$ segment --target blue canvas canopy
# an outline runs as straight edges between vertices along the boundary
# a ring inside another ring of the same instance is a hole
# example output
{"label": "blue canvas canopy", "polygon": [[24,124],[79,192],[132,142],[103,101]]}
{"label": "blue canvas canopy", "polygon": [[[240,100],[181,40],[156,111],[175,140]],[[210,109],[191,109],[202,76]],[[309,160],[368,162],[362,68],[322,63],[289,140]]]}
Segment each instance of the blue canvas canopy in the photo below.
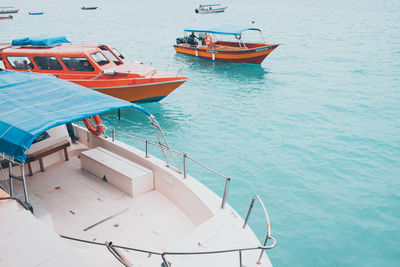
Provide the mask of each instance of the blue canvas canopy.
{"label": "blue canvas canopy", "polygon": [[19,46],[27,45],[38,46],[50,46],[63,43],[70,43],[66,38],[65,36],[49,37],[45,36],[42,36],[38,37],[29,37],[18,39],[16,39],[12,40],[12,45]]}
{"label": "blue canvas canopy", "polygon": [[32,143],[42,132],[59,125],[89,117],[101,113],[121,108],[133,108],[143,112],[148,116],[152,115],[141,107],[135,104],[109,96],[67,81],[59,79],[51,75],[35,73],[10,71],[0,71],[0,154],[4,154],[21,162],[26,162],[25,150],[29,149]]}
{"label": "blue canvas canopy", "polygon": [[244,31],[253,30],[261,32],[261,29],[255,28],[249,28],[240,26],[232,25],[221,25],[219,26],[203,27],[199,26],[186,28],[183,30],[186,32],[196,32],[211,33],[215,34],[232,35],[241,35]]}

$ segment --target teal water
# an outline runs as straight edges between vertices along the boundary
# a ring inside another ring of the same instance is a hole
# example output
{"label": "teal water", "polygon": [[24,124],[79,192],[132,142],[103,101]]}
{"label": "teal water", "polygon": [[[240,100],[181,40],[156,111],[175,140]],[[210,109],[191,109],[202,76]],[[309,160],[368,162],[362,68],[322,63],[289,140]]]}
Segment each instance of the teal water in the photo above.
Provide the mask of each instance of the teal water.
{"label": "teal water", "polygon": [[[83,3],[77,0],[60,2],[22,0],[18,1],[3,1],[3,5],[11,5],[22,8],[12,21],[0,21],[0,43],[28,35],[49,34],[65,35],[73,42],[97,43],[102,42],[116,46],[127,58],[141,61],[174,72],[184,65],[184,73],[190,80],[159,103],[150,103],[142,105],[156,116],[173,148],[185,152],[218,171],[232,178],[228,202],[244,217],[252,196],[259,193],[267,206],[272,222],[272,232],[279,245],[267,253],[275,266],[400,266],[400,2],[395,0],[366,1],[346,0],[330,1],[316,0],[224,1],[229,7],[225,13],[214,15],[197,15],[193,12],[199,1],[108,1],[102,0]],[[205,21],[215,23],[253,24],[263,29],[266,42],[284,42],[260,65],[214,62],[176,54],[172,47],[176,37],[181,37],[183,26]],[[151,136],[152,130],[144,117],[135,112],[123,110],[120,122],[113,113],[102,117],[107,125],[141,137]],[[189,172],[217,193],[222,195],[224,180],[189,164]],[[250,224],[259,237],[263,239],[265,222],[260,208],[254,211]],[[82,5],[98,5],[99,11],[80,11]],[[45,11],[44,16],[28,16],[28,11]]]}

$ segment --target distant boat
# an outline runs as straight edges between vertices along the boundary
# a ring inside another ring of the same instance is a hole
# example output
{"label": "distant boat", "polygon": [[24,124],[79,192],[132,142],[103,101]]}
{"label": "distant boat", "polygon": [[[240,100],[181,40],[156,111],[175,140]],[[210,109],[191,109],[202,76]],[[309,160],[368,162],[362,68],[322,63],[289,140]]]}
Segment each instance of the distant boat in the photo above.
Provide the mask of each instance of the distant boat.
{"label": "distant boat", "polygon": [[[246,42],[242,40],[242,33],[246,31],[257,31],[261,33],[261,29],[250,27],[250,28],[232,25],[219,25],[221,26],[209,27],[195,27],[183,29],[187,33],[192,33],[189,37],[177,38],[174,47],[176,52],[212,60],[241,63],[248,63],[261,64],[264,59],[275,49],[280,45],[279,43],[271,44],[267,44],[261,41],[257,43],[251,42]],[[216,38],[226,38],[230,36],[237,40],[236,41],[228,40],[221,40]]]}
{"label": "distant boat", "polygon": [[85,10],[94,10],[98,8],[99,7],[83,7],[80,9]]}
{"label": "distant boat", "polygon": [[29,12],[29,15],[42,15],[45,13],[43,12]]}
{"label": "distant boat", "polygon": [[225,6],[221,6],[221,4],[212,4],[210,5],[199,5],[199,8],[194,10],[197,13],[203,14],[212,13],[219,13],[223,12],[228,8]]}
{"label": "distant boat", "polygon": [[20,10],[12,7],[0,7],[0,14],[16,13]]}
{"label": "distant boat", "polygon": [[12,19],[13,17],[14,16],[10,15],[5,17],[1,16],[0,15],[0,20]]}

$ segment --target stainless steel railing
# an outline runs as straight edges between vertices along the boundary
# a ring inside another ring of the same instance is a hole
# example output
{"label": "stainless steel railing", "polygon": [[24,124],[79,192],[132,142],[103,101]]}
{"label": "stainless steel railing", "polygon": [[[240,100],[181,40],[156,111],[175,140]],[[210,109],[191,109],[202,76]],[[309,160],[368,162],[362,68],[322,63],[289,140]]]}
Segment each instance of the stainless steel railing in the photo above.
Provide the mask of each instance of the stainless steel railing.
{"label": "stainless steel railing", "polygon": [[[276,240],[271,235],[271,226],[269,216],[266,208],[260,197],[257,195],[255,195],[252,199],[246,218],[244,222],[243,229],[245,228],[253,207],[255,200],[258,200],[264,212],[264,213],[266,220],[267,231],[266,236],[264,240],[263,245],[265,247],[268,240],[272,240],[273,242],[273,244],[269,247],[272,248],[276,245]],[[262,250],[258,259],[257,264],[260,264],[261,259],[263,254],[263,250]]]}
{"label": "stainless steel railing", "polygon": [[[160,140],[158,144],[147,140],[143,139],[121,132],[105,127],[105,130],[111,132],[111,136],[113,143],[115,140],[116,134],[139,141],[145,143],[145,157],[148,158],[149,156],[149,144],[160,148],[166,162],[166,167],[171,167],[165,155],[165,151],[169,150],[170,152],[175,154],[175,156],[182,156],[183,175],[184,180],[187,176],[187,160],[190,160],[198,165],[211,172],[224,179],[225,180],[224,192],[222,198],[221,208],[224,208],[226,202],[231,178],[228,177],[216,171],[197,160],[191,157],[184,153],[171,149],[169,145],[166,145],[160,142]],[[178,165],[176,168],[171,168],[180,173],[182,173]],[[106,138],[108,136],[105,134]]]}
{"label": "stainless steel railing", "polygon": [[[261,250],[261,255],[265,250],[272,249],[276,244],[275,238],[273,244],[269,246],[263,246],[251,247],[228,249],[223,250],[201,251],[197,251],[175,252],[160,252],[148,250],[116,245],[112,244],[112,242],[108,242],[102,243],[94,241],[81,239],[62,235],[59,235],[63,238],[68,239],[74,241],[86,243],[94,245],[106,246],[115,257],[124,265],[129,261],[118,251],[115,249],[121,249],[139,252],[144,253],[148,253],[150,258],[151,255],[156,255],[161,256],[163,262],[165,267],[171,267],[171,263],[167,260],[166,256],[171,255],[179,256],[198,255],[203,255],[218,254],[227,253],[238,252],[239,256],[239,266],[242,267],[244,266],[242,260],[242,251]],[[260,264],[260,260],[256,264]]]}

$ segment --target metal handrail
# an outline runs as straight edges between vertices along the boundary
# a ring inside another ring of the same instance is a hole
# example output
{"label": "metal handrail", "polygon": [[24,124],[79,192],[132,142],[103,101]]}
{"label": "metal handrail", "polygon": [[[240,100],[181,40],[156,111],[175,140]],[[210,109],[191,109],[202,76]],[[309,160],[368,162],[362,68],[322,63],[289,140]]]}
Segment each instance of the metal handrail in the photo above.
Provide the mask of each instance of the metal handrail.
{"label": "metal handrail", "polygon": [[[109,251],[119,260],[124,259],[123,255],[114,250],[116,248],[134,251],[138,252],[147,253],[150,255],[156,255],[161,256],[164,263],[164,267],[170,267],[171,265],[164,256],[171,255],[198,255],[213,254],[217,254],[235,252],[239,252],[239,257],[240,267],[243,267],[242,260],[242,251],[258,250],[259,249],[263,251],[274,247],[276,243],[275,239],[271,238],[274,242],[272,245],[268,246],[247,247],[243,248],[239,248],[220,250],[205,251],[177,252],[159,252],[148,250],[134,248],[130,247],[115,245],[111,242],[107,242],[102,243],[94,241],[81,239],[62,235],[60,237],[74,241],[82,242],[90,244],[110,247],[115,251]],[[120,263],[124,264],[123,262]]]}
{"label": "metal handrail", "polygon": [[[148,148],[148,144],[156,146],[160,148],[166,161],[167,167],[171,167],[168,162],[165,155],[164,150],[168,150],[174,153],[178,156],[183,156],[183,178],[187,178],[187,170],[186,165],[187,167],[186,159],[189,159],[207,170],[225,179],[224,193],[222,199],[221,208],[224,208],[226,201],[228,193],[229,186],[231,178],[228,177],[210,168],[204,164],[197,160],[189,156],[185,153],[180,152],[171,148],[168,144],[166,145],[160,142],[158,144],[147,140],[143,139],[121,132],[105,127],[104,126],[105,131],[111,131],[112,133],[111,137],[113,142],[115,141],[115,134],[118,134],[128,138],[143,142],[145,143],[145,153],[146,151],[145,157],[147,158],[149,157]],[[177,165],[177,172],[182,173]],[[164,135],[162,133],[162,137],[166,140]]]}
{"label": "metal handrail", "polygon": [[[165,252],[161,253],[161,256],[163,260],[164,264],[165,267],[171,267],[170,263],[166,260],[165,255],[196,255],[213,254],[217,254],[235,252],[239,252],[239,259],[240,267],[243,267],[242,258],[242,251],[245,251],[256,250],[260,249],[262,254],[264,250],[270,249],[274,247],[277,241],[273,238],[271,239],[275,242],[270,246],[264,246],[252,247],[240,248],[221,250],[206,251],[198,252]],[[258,264],[262,263],[260,261],[261,257],[257,262],[257,264]]]}
{"label": "metal handrail", "polygon": [[[252,199],[246,218],[244,222],[243,229],[245,228],[254,204],[255,200],[257,199],[263,209],[267,224],[267,231],[266,236],[263,243],[263,246],[266,246],[268,239],[272,240],[274,243],[270,246],[268,247],[272,248],[275,247],[276,243],[276,239],[271,236],[271,226],[269,216],[266,208],[260,197],[257,195],[255,195]],[[261,260],[263,254],[263,250],[262,250],[258,260],[257,263],[259,264]]]}

